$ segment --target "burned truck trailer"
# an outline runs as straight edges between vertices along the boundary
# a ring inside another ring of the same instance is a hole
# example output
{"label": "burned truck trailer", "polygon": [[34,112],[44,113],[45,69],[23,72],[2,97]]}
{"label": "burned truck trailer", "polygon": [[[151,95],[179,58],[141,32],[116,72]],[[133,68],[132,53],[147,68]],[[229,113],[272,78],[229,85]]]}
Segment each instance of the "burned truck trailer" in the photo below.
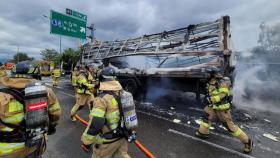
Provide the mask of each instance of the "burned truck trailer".
{"label": "burned truck trailer", "polygon": [[82,59],[82,63],[90,63],[98,61],[102,61],[106,66],[109,65],[115,68],[119,80],[124,88],[135,94],[141,91],[144,95],[148,86],[157,86],[169,89],[192,92],[196,93],[197,100],[200,100],[200,94],[205,94],[205,84],[210,76],[209,71],[213,66],[217,67],[220,71],[226,75],[230,75],[234,69],[233,58],[231,47],[230,20],[229,16],[224,16],[215,21],[202,23],[170,31],[164,31],[160,33],[145,35],[135,38],[128,38],[123,40],[105,41],[97,41],[85,44]]}

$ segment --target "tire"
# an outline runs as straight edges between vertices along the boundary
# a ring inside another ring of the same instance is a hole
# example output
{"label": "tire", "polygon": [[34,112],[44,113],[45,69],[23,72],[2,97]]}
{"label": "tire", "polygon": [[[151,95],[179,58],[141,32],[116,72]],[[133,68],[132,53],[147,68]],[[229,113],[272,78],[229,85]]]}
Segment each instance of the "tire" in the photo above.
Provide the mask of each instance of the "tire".
{"label": "tire", "polygon": [[124,90],[125,90],[133,94],[133,96],[136,95],[138,87],[138,86],[135,80],[131,79],[126,79],[121,82]]}

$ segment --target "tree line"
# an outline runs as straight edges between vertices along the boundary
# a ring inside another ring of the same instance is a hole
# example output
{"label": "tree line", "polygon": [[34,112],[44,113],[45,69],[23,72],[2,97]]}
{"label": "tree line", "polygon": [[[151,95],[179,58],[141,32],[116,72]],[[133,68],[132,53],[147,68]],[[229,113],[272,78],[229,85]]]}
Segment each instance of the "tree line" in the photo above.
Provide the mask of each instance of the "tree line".
{"label": "tree line", "polygon": [[[71,68],[76,65],[77,62],[79,61],[82,50],[80,48],[78,49],[68,48],[64,50],[61,54],[56,51],[55,49],[45,49],[40,51],[41,59],[43,60],[50,61],[54,62],[55,66],[60,66],[62,63],[63,67],[64,68]],[[34,58],[33,57],[29,57],[27,53],[19,52],[13,56],[13,59],[9,61],[16,63],[27,60],[34,60]]]}

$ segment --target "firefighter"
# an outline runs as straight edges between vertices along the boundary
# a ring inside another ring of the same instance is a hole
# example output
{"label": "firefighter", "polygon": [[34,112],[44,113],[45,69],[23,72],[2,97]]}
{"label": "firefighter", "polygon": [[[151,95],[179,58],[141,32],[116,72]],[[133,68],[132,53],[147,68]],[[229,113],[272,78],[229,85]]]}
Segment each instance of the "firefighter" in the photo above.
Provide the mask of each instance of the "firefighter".
{"label": "firefighter", "polygon": [[77,86],[77,80],[78,76],[79,68],[77,65],[72,72],[71,75],[72,86],[73,86],[75,90]]}
{"label": "firefighter", "polygon": [[[100,74],[103,69],[103,64],[99,66],[95,69],[94,68],[94,72],[95,84],[98,85],[99,85]],[[97,95],[99,92],[98,86],[96,86],[95,89],[95,94]]]}
{"label": "firefighter", "polygon": [[232,99],[231,88],[231,82],[229,78],[228,77],[224,77],[217,67],[213,67],[210,73],[210,78],[208,83],[207,84],[207,94],[205,98],[204,104],[206,105],[204,109],[204,110],[206,114],[203,118],[200,125],[199,129],[196,132],[196,136],[203,138],[208,138],[210,133],[209,130],[214,119],[216,117],[219,119],[231,134],[236,137],[245,145],[244,150],[245,153],[250,153],[252,150],[253,146],[253,142],[242,129],[235,124],[232,119],[231,112],[231,104]]}
{"label": "firefighter", "polygon": [[94,86],[93,81],[94,81],[92,76],[87,69],[88,68],[81,68],[79,72],[79,75],[77,79],[76,98],[76,102],[71,111],[70,117],[72,121],[76,121],[76,118],[74,117],[78,110],[79,110],[86,104],[87,104],[90,110],[93,103],[94,96],[93,94]]}
{"label": "firefighter", "polygon": [[40,79],[39,71],[39,67],[30,61],[24,61],[18,63],[13,69],[10,77],[4,77],[3,82],[3,87],[0,88],[0,158],[40,158],[45,150],[46,148],[46,135],[51,135],[55,133],[57,124],[61,114],[61,109],[58,101],[53,91],[40,83],[37,79]]}
{"label": "firefighter", "polygon": [[59,67],[58,66],[53,70],[52,74],[53,84],[53,86],[58,86],[59,80],[61,76],[61,71]]}
{"label": "firefighter", "polygon": [[[82,142],[82,149],[87,152],[89,152],[92,145],[93,153],[92,158],[111,158],[115,157],[122,158],[128,158],[128,141],[122,132],[122,128],[120,126],[121,122],[121,116],[123,116],[119,107],[119,102],[120,92],[122,91],[122,87],[119,82],[115,80],[114,71],[111,67],[106,67],[101,73],[100,85],[99,90],[102,91],[94,101],[94,105],[90,113],[90,120],[89,124],[83,134],[81,138]],[[134,116],[136,117],[136,112]]]}

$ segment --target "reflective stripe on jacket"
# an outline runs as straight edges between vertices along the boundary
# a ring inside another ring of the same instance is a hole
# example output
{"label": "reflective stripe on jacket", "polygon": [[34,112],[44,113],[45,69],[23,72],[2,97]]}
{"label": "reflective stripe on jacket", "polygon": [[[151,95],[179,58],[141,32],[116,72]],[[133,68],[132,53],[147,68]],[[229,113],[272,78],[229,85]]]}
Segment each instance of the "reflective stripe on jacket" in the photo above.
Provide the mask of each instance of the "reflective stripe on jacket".
{"label": "reflective stripe on jacket", "polygon": [[72,84],[73,86],[77,86],[77,81],[78,75],[77,77],[78,73],[77,71],[73,71],[72,74]]}
{"label": "reflective stripe on jacket", "polygon": [[[5,123],[13,124],[15,125],[19,125],[24,119],[25,114],[24,113],[24,105],[19,102],[15,99],[9,94],[4,93],[0,92],[0,119]],[[49,104],[48,108],[50,121],[50,124],[56,125],[59,119],[61,113],[61,109],[58,101],[54,93],[51,89],[47,88],[48,98],[48,104]],[[25,142],[19,143],[12,143],[0,142],[0,157],[6,155],[8,155],[16,151],[25,147]],[[15,129],[5,126],[0,123],[0,131],[11,132]]]}
{"label": "reflective stripe on jacket", "polygon": [[212,85],[208,85],[207,90],[208,88],[208,92],[211,98],[212,103],[211,107],[216,110],[225,110],[229,109],[231,105],[227,99],[226,101],[226,97],[232,95],[230,90],[229,87],[221,86],[224,84],[219,83],[219,85],[217,87]]}
{"label": "reflective stripe on jacket", "polygon": [[84,75],[80,75],[78,76],[77,85],[78,83],[77,93],[84,94],[92,94],[94,86],[93,84],[89,83],[89,82]]}
{"label": "reflective stripe on jacket", "polygon": [[[23,121],[24,117],[24,113],[23,110],[24,106],[20,103],[14,99],[12,99],[8,104],[6,112],[8,114],[10,114],[11,115],[0,119],[3,121],[3,122],[12,124],[16,124],[16,125]],[[14,151],[22,148],[25,147],[24,143],[8,143],[0,142],[0,156],[5,155]],[[9,127],[4,126],[0,128],[0,131],[5,131],[10,132],[14,130],[13,128],[9,128]]]}
{"label": "reflective stripe on jacket", "polygon": [[[105,96],[101,98],[99,97],[95,98],[94,105],[94,106],[91,111],[90,114],[91,117],[98,117],[105,118],[106,120],[106,125],[104,125],[102,132],[104,133],[108,132],[117,128],[120,120],[120,114],[117,100],[112,96],[114,95],[106,94]],[[95,143],[101,144],[106,142],[110,142],[113,140],[108,140],[102,137],[101,133],[94,136],[87,134],[87,132],[89,127],[89,125],[83,134],[82,139],[86,144]],[[93,119],[89,120],[92,121],[92,120]]]}
{"label": "reflective stripe on jacket", "polygon": [[60,69],[54,69],[53,72],[53,76],[56,77],[60,77],[61,76],[61,72]]}

